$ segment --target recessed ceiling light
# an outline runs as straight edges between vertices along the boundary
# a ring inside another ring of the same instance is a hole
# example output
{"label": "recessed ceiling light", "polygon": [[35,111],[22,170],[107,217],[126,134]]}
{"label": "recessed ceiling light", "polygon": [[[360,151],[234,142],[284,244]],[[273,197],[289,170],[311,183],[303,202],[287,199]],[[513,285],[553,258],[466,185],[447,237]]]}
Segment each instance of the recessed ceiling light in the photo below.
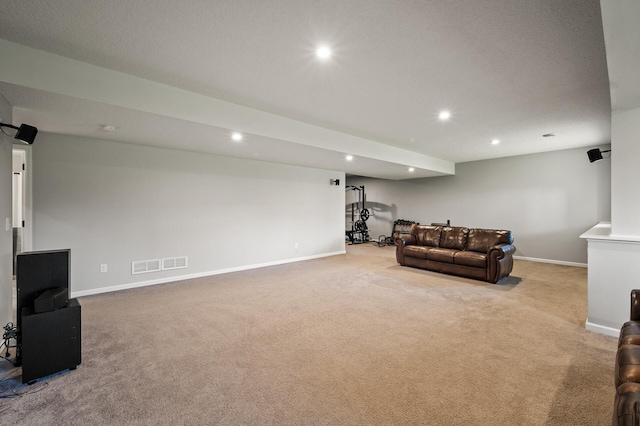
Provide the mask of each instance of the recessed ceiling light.
{"label": "recessed ceiling light", "polygon": [[408,170],[410,172],[414,172],[415,168],[414,170],[414,167],[409,167]]}
{"label": "recessed ceiling light", "polygon": [[451,115],[450,111],[446,110],[444,110],[440,112],[438,116],[439,120],[444,121],[450,119]]}
{"label": "recessed ceiling light", "polygon": [[553,137],[557,135],[554,133],[548,133],[546,134],[541,135],[546,138],[549,137]]}
{"label": "recessed ceiling light", "polygon": [[352,155],[348,155],[344,158],[348,161],[352,161],[353,160],[353,156]]}
{"label": "recessed ceiling light", "polygon": [[332,54],[332,52],[330,48],[326,46],[319,46],[316,50],[316,56],[321,59],[328,59]]}
{"label": "recessed ceiling light", "polygon": [[492,145],[496,145],[500,143],[500,140],[498,139],[493,139],[491,142]]}
{"label": "recessed ceiling light", "polygon": [[238,132],[233,132],[231,138],[232,136],[232,140],[237,142],[242,140],[243,139],[243,135],[242,134]]}
{"label": "recessed ceiling light", "polygon": [[112,132],[116,130],[116,126],[112,125],[101,125],[102,129],[107,132]]}

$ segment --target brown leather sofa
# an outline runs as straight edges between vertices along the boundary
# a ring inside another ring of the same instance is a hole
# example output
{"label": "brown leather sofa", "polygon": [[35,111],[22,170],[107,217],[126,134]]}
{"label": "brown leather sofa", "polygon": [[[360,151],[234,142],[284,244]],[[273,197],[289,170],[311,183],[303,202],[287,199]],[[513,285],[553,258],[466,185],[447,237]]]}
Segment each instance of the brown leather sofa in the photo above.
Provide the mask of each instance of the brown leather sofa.
{"label": "brown leather sofa", "polygon": [[513,236],[511,231],[432,225],[412,225],[410,236],[404,236],[396,240],[396,254],[397,262],[403,266],[409,266],[496,283],[501,279],[509,275],[513,267],[513,254],[516,249],[513,245]]}
{"label": "brown leather sofa", "polygon": [[614,379],[616,390],[612,423],[616,426],[640,425],[640,290],[631,290],[631,305],[630,320],[622,326],[619,338],[615,364],[615,374]]}

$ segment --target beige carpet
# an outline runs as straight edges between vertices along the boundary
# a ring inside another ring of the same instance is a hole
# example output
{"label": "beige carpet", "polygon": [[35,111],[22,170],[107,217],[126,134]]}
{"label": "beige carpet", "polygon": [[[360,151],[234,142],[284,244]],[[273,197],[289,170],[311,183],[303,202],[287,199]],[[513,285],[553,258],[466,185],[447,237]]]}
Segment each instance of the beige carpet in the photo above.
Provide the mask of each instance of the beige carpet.
{"label": "beige carpet", "polygon": [[23,396],[0,400],[0,423],[8,425],[98,424],[351,425],[610,425],[613,400],[613,368],[616,340],[585,331],[587,269],[518,261],[511,276],[497,285],[397,266],[392,248],[369,245],[349,246],[347,255],[82,298],[83,363],[76,370],[47,377],[30,386],[20,384],[20,370],[2,362],[0,394]]}

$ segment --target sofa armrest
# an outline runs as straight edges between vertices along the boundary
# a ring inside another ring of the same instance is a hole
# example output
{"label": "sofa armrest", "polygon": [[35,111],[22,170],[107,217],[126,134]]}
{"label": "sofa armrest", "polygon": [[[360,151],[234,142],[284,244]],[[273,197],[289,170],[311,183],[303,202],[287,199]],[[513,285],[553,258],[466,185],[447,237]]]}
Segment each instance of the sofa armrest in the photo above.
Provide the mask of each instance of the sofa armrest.
{"label": "sofa armrest", "polygon": [[508,276],[511,272],[513,268],[513,254],[516,250],[515,246],[511,244],[499,244],[489,248],[488,255],[487,280],[488,281],[495,284],[502,278]]}
{"label": "sofa armrest", "polygon": [[515,245],[509,244],[500,244],[490,247],[488,251],[490,258],[501,259],[507,256],[512,256],[516,249]]}
{"label": "sofa armrest", "polygon": [[405,246],[410,245],[416,245],[416,241],[415,237],[411,235],[406,235],[408,236],[403,236],[396,239],[396,259],[399,264],[403,266],[405,265],[405,263],[403,251]]}
{"label": "sofa armrest", "polygon": [[399,246],[401,245],[403,247],[409,245],[416,245],[416,240],[414,236],[412,235],[406,235],[408,236],[403,236],[396,239],[396,245]]}
{"label": "sofa armrest", "polygon": [[640,321],[640,289],[632,289],[631,292],[631,301],[630,320],[635,321]]}
{"label": "sofa armrest", "polygon": [[[640,394],[637,390],[637,386],[636,386],[630,390],[632,391],[622,392],[617,391],[615,396],[612,423],[612,425],[618,426],[637,425],[640,418]],[[633,385],[638,385],[635,383],[628,383]]]}

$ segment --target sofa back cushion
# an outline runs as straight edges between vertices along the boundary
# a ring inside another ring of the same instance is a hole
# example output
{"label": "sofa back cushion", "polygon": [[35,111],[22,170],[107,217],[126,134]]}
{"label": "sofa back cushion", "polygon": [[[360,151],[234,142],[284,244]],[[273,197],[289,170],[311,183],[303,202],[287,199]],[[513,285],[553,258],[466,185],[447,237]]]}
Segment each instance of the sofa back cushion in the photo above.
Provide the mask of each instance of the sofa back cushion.
{"label": "sofa back cushion", "polygon": [[474,228],[469,231],[467,250],[476,252],[487,253],[490,247],[500,244],[513,244],[513,236],[511,232],[512,231],[504,230],[480,229]]}
{"label": "sofa back cushion", "polygon": [[424,246],[433,247],[437,247],[440,240],[441,230],[440,226],[421,225],[417,225],[413,224],[411,230],[411,234],[416,238],[417,245]]}
{"label": "sofa back cushion", "polygon": [[444,226],[441,231],[440,242],[439,247],[459,250],[463,250],[466,248],[469,231],[469,229],[465,227],[454,227]]}

